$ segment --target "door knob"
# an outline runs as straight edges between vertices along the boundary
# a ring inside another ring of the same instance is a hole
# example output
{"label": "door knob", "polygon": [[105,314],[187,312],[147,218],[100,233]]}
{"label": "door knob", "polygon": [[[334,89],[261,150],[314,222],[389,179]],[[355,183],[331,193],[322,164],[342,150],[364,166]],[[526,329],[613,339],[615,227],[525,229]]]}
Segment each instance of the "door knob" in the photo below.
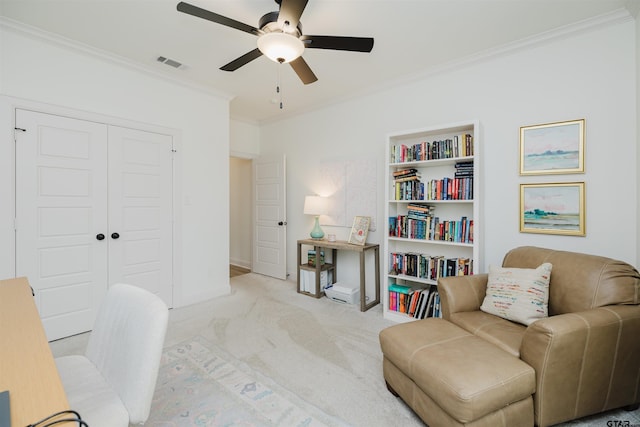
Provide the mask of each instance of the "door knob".
{"label": "door knob", "polygon": [[279,221],[278,224],[280,226],[287,225],[287,222]]}
{"label": "door knob", "polygon": [[101,233],[96,235],[96,239],[100,241],[104,239],[105,238],[104,234]]}
{"label": "door knob", "polygon": [[117,233],[115,232],[111,234],[111,238],[113,239],[117,239],[121,236]]}

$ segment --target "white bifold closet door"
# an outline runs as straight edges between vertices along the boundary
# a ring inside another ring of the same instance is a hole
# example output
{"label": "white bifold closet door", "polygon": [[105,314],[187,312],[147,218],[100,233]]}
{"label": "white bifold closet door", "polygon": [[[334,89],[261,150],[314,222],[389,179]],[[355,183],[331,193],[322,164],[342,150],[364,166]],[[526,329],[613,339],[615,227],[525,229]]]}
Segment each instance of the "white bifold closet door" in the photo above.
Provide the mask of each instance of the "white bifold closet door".
{"label": "white bifold closet door", "polygon": [[35,292],[35,298],[49,341],[91,330],[98,308],[110,284],[124,282],[145,288],[159,295],[168,305],[172,306],[173,276],[172,201],[172,140],[171,136],[49,114],[17,109],[16,115],[16,160],[16,276],[27,276]]}

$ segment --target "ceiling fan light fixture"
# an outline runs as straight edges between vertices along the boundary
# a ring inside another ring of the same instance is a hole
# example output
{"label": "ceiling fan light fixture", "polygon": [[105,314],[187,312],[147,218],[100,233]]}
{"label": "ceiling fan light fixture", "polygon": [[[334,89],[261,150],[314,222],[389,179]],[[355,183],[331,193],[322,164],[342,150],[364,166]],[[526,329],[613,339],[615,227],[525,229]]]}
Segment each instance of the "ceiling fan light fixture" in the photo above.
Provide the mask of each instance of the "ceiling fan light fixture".
{"label": "ceiling fan light fixture", "polygon": [[290,34],[279,32],[271,32],[262,35],[259,37],[257,42],[258,48],[263,54],[275,62],[282,63],[287,63],[296,59],[301,56],[304,50],[304,43],[298,38]]}

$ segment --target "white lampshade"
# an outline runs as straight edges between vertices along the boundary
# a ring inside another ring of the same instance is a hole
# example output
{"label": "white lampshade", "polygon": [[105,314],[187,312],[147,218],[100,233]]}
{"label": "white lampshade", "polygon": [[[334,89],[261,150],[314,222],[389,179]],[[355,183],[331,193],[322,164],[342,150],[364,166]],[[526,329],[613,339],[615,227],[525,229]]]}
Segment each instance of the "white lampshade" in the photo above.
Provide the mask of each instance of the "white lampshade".
{"label": "white lampshade", "polygon": [[304,214],[309,215],[322,215],[326,214],[326,199],[322,197],[318,196],[306,196],[304,204]]}
{"label": "white lampshade", "polygon": [[304,50],[304,45],[302,41],[293,35],[280,32],[272,32],[264,34],[259,37],[257,42],[258,48],[265,56],[276,62],[287,63],[300,57]]}

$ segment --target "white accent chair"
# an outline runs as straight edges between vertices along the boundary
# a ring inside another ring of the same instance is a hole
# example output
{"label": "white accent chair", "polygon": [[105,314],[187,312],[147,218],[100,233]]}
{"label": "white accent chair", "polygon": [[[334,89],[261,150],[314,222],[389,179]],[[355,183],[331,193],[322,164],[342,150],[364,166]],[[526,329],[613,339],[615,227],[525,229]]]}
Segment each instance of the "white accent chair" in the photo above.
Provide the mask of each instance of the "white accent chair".
{"label": "white accent chair", "polygon": [[124,284],[115,284],[110,287],[98,313],[84,356],[75,355],[56,358],[56,363],[71,409],[78,411],[83,419],[92,427],[126,427],[132,424],[143,424],[148,418],[156,383],[168,320],[168,308],[159,297],[141,288]]}

